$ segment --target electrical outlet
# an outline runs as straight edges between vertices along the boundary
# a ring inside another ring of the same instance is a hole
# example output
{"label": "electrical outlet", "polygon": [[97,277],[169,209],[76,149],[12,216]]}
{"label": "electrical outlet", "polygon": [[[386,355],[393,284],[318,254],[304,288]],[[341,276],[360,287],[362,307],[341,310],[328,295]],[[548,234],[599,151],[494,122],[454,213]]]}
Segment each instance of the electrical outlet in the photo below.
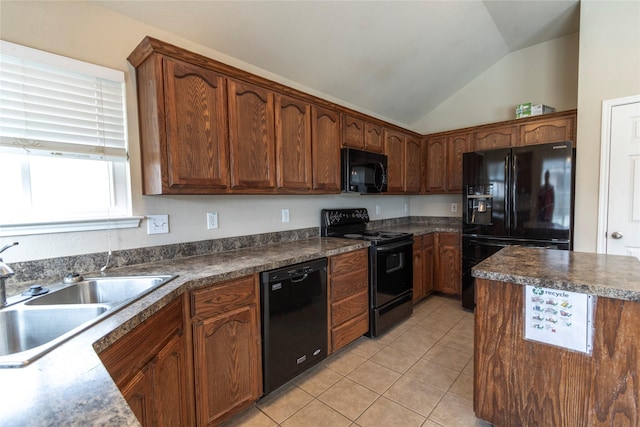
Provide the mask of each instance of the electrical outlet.
{"label": "electrical outlet", "polygon": [[404,205],[404,212],[407,213],[408,213],[408,205],[406,202]]}
{"label": "electrical outlet", "polygon": [[218,227],[218,213],[216,212],[208,212],[207,215],[207,228],[210,229],[217,229]]}
{"label": "electrical outlet", "polygon": [[381,210],[380,205],[375,205],[375,212],[376,214],[380,214],[381,212]]}
{"label": "electrical outlet", "polygon": [[162,234],[169,233],[169,220],[168,215],[147,215],[147,228],[148,234]]}
{"label": "electrical outlet", "polygon": [[290,219],[289,213],[289,209],[285,208],[281,210],[281,217],[282,223],[288,223]]}
{"label": "electrical outlet", "polygon": [[451,203],[451,208],[450,208],[452,213],[456,213],[458,210],[458,208],[457,203]]}

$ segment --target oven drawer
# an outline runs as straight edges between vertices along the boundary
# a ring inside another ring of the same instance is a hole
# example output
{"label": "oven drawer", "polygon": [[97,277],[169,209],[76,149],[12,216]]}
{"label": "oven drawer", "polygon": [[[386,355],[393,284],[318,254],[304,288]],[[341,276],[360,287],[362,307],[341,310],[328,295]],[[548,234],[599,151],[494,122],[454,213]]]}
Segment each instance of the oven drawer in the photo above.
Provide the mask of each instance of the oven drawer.
{"label": "oven drawer", "polygon": [[337,302],[332,304],[332,327],[337,326],[355,317],[364,313],[368,310],[368,292],[366,288],[364,290],[352,296],[343,299]]}
{"label": "oven drawer", "polygon": [[340,326],[332,329],[331,336],[332,344],[332,348],[334,352],[357,339],[364,334],[366,334],[369,328],[369,319],[368,312],[366,312],[361,315],[348,321]]}

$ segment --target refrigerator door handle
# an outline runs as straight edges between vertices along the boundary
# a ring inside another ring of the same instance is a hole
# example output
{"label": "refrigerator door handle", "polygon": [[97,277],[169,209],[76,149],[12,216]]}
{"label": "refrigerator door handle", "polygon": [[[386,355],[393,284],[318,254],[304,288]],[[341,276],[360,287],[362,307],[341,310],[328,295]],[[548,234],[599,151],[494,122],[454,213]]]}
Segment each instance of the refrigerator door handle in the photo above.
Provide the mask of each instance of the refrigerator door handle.
{"label": "refrigerator door handle", "polygon": [[504,183],[504,197],[503,210],[505,221],[505,228],[508,234],[511,227],[511,216],[509,211],[511,206],[510,197],[510,188],[509,184],[511,180],[510,177],[510,156],[506,155],[504,161],[504,174],[505,178]]}
{"label": "refrigerator door handle", "polygon": [[512,164],[511,171],[511,180],[512,184],[511,186],[510,219],[510,223],[509,232],[512,237],[514,234],[514,230],[518,228],[518,220],[517,216],[516,203],[518,187],[518,159],[515,153],[514,153],[511,160]]}

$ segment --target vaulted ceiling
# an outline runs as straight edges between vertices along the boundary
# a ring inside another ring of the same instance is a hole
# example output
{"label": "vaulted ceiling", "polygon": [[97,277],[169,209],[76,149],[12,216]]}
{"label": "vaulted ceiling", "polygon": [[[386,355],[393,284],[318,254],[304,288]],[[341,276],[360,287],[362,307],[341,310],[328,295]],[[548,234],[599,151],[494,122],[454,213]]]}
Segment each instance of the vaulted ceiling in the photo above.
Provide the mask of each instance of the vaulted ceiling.
{"label": "vaulted ceiling", "polygon": [[329,95],[344,105],[410,126],[510,52],[577,32],[579,24],[579,0],[439,1],[207,1],[133,0],[123,1],[93,0],[98,4],[129,17],[172,33]]}

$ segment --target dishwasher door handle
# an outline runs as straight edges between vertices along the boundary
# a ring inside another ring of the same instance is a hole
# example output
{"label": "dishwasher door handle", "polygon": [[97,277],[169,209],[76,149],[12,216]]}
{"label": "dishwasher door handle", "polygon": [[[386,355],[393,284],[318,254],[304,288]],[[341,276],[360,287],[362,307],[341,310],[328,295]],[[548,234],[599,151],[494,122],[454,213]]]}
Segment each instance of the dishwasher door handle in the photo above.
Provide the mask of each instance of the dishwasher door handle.
{"label": "dishwasher door handle", "polygon": [[288,279],[293,283],[298,283],[303,281],[307,279],[308,278],[308,274],[306,273],[299,278],[299,279],[292,278]]}

